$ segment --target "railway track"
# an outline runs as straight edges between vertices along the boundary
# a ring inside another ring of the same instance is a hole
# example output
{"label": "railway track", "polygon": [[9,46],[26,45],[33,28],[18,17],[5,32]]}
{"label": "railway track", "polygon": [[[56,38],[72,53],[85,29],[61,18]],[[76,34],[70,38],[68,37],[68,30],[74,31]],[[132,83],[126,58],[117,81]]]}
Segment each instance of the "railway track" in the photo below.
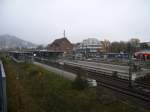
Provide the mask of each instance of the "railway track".
{"label": "railway track", "polygon": [[[77,65],[79,64],[73,65],[67,64],[65,63],[64,65],[60,65],[60,64],[55,62],[51,62],[47,60],[43,60],[37,59],[39,60],[35,60],[41,62],[54,67],[65,70],[70,72],[77,73],[79,72],[79,69],[77,68],[83,68],[86,72],[89,78],[97,79],[95,80],[97,81],[99,86],[103,86],[105,87],[113,90],[127,95],[132,96],[138,99],[140,99],[147,102],[150,102],[150,93],[147,93],[143,91],[141,91],[135,88],[132,88],[128,86],[129,82],[130,81],[126,79],[122,79],[117,77],[112,77],[112,71],[108,71],[110,72],[103,70],[98,70],[98,68],[96,68],[85,66]],[[141,84],[143,88],[150,88],[150,86],[145,84]],[[136,83],[138,83],[137,81]]]}
{"label": "railway track", "polygon": [[[83,68],[87,70],[88,71],[94,71],[96,73],[102,74],[106,76],[104,77],[107,77],[113,80],[120,81],[125,83],[129,83],[129,80],[127,75],[129,75],[127,73],[123,72],[120,73],[125,74],[126,74],[126,78],[125,79],[118,76],[118,75],[115,77],[112,76],[112,75],[114,71],[109,70],[103,71],[106,69],[100,69],[99,71],[99,68],[95,68],[86,66],[81,65],[83,66],[75,64],[75,66],[78,66]],[[145,88],[150,89],[150,84],[144,83],[139,81],[135,81],[134,84],[136,85],[140,85],[140,86]],[[69,64],[70,66],[75,67],[73,65]]]}
{"label": "railway track", "polygon": [[[133,87],[134,88],[129,88],[128,84],[129,86],[129,80],[119,78],[110,76],[111,75],[106,75],[106,74],[90,70],[87,70],[88,74],[88,77],[95,79],[98,81],[104,82],[108,82],[106,83],[112,86],[116,86],[114,87],[119,88],[123,90],[123,89],[127,91],[133,92],[137,92],[135,93],[142,95],[149,97],[150,97],[150,92],[148,93],[143,92],[145,91],[137,90]],[[77,71],[79,69],[75,69],[73,66],[69,68],[73,70],[73,71]],[[145,87],[146,86],[142,85],[142,88],[144,86],[144,89]],[[149,87],[150,86],[146,87],[147,88],[149,89]],[[136,83],[135,83],[136,85],[138,84]]]}
{"label": "railway track", "polygon": [[115,87],[104,82],[97,80],[99,81],[97,81],[99,85],[110,89],[121,93],[126,95],[130,96],[143,100],[147,102],[150,102],[150,99],[142,95],[138,94],[136,94],[127,90],[118,88],[119,87]]}
{"label": "railway track", "polygon": [[141,92],[143,91],[135,90],[137,89],[133,87],[129,87],[128,84],[121,82],[117,81],[119,82],[113,81],[115,80],[110,80],[106,78],[104,78],[97,76],[98,77],[94,76],[90,78],[94,78],[99,82],[106,84],[110,86],[115,87],[123,91],[131,92],[135,94],[147,97],[149,100],[150,98],[150,94],[146,93]]}
{"label": "railway track", "polygon": [[[106,87],[111,89],[122,93],[127,95],[132,96],[145,101],[148,102],[150,102],[150,94],[133,88],[131,88],[128,86],[129,82],[129,80],[123,79],[116,77],[115,78],[109,75],[105,75],[107,74],[103,72],[103,73],[96,70],[86,69],[88,74],[88,77],[91,78],[96,79],[99,85],[102,86]],[[78,71],[78,69],[72,66],[69,67],[67,64],[67,67],[65,68],[70,67],[68,68],[72,70],[68,70],[73,72],[74,72],[74,73]],[[142,88],[143,86],[145,89],[145,85],[146,84],[142,84]],[[150,88],[148,85],[146,88],[148,88],[148,89]],[[140,83],[135,82],[138,84]]]}
{"label": "railway track", "polygon": [[[121,93],[126,95],[134,97],[143,101],[150,102],[150,95],[148,94],[144,94],[143,92],[139,92],[138,90],[138,92],[132,88],[129,88],[128,85],[129,81],[125,80],[124,79],[122,83],[122,79],[117,79],[118,82],[114,82],[116,81],[116,78],[113,78],[109,76],[105,76],[104,74],[98,74],[93,72],[94,74],[94,76],[91,72],[92,72],[91,70],[89,74],[88,77],[91,78],[96,79],[96,82],[97,80],[99,86],[102,86],[110,89]],[[75,71],[78,69],[74,69]],[[114,79],[113,81],[110,79]]]}

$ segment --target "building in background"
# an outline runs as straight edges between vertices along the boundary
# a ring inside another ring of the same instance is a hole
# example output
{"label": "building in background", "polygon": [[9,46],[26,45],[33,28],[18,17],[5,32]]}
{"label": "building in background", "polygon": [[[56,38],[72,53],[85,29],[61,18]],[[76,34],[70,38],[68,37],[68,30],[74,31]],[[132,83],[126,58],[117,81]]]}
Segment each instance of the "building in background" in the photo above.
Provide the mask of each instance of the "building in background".
{"label": "building in background", "polygon": [[64,38],[66,37],[54,40],[54,42],[52,42],[52,43],[48,45],[47,49],[50,51],[54,51],[68,53],[72,52],[73,46],[70,41],[66,38]]}
{"label": "building in background", "polygon": [[89,38],[84,40],[80,43],[78,43],[74,46],[74,50],[73,48],[75,58],[84,58],[82,59],[93,58],[98,57],[102,50],[102,45],[100,41],[98,39],[94,38]]}
{"label": "building in background", "polygon": [[140,43],[140,49],[143,50],[149,50],[150,52],[150,42],[142,42],[144,43]]}

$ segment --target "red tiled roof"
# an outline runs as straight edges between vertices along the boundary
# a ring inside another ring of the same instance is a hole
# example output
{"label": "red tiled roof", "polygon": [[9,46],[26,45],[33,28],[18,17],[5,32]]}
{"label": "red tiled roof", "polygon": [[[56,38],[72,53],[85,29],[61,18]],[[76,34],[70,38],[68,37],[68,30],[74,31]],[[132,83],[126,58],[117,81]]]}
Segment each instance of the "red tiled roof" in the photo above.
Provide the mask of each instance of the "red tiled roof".
{"label": "red tiled roof", "polygon": [[48,50],[60,51],[65,52],[71,51],[73,48],[73,46],[70,41],[66,38],[59,38],[61,39],[56,39],[52,44],[48,45]]}

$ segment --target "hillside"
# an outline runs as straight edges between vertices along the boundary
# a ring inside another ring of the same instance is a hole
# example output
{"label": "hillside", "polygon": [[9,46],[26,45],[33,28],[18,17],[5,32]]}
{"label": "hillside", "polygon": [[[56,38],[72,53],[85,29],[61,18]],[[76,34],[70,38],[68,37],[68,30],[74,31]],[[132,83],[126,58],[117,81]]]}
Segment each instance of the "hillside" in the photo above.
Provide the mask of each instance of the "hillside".
{"label": "hillside", "polygon": [[15,36],[7,35],[0,35],[0,49],[8,49],[12,48],[10,49],[17,48],[32,48],[36,47],[36,45],[32,43],[21,39]]}

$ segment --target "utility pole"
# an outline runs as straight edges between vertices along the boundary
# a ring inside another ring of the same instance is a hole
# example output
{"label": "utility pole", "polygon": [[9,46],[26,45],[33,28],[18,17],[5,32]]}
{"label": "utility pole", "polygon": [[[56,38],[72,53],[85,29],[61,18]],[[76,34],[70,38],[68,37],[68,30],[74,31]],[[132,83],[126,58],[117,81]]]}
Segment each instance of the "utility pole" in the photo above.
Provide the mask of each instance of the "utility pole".
{"label": "utility pole", "polygon": [[82,61],[84,57],[84,50],[83,46],[84,46],[82,42]]}
{"label": "utility pole", "polygon": [[87,46],[86,44],[85,54],[86,52],[85,57],[87,60],[87,54],[88,56],[87,50]]}
{"label": "utility pole", "polygon": [[129,43],[129,87],[132,87],[132,56],[131,43]]}
{"label": "utility pole", "polygon": [[65,39],[66,35],[66,31],[64,29],[64,33],[63,34]]}

